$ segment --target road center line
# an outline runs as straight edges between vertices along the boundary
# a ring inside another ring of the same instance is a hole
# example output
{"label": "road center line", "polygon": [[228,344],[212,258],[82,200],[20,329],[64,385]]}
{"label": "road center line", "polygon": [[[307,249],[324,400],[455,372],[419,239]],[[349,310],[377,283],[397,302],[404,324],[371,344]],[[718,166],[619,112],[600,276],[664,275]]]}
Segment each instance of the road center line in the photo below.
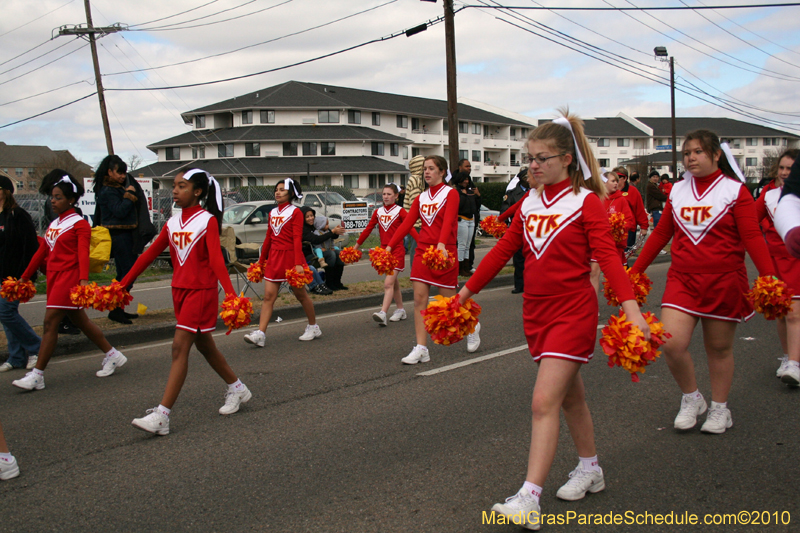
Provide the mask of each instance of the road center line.
{"label": "road center line", "polygon": [[512,348],[511,348],[483,356],[478,357],[432,370],[419,373],[416,376],[430,376],[467,366],[521,351],[528,349],[528,345],[527,344]]}

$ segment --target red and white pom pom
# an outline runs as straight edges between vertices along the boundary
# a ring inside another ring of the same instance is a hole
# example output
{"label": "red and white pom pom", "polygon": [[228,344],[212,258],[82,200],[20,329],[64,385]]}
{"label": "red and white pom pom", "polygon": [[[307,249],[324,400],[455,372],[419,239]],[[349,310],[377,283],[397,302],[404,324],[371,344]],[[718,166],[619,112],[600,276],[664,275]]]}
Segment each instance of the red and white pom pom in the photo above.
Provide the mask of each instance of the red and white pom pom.
{"label": "red and white pom pom", "polygon": [[507,225],[499,221],[497,215],[490,215],[481,220],[480,225],[481,229],[486,233],[498,239],[502,237],[507,229]]}
{"label": "red and white pom pom", "polygon": [[15,278],[8,276],[2,283],[2,288],[0,288],[0,295],[8,301],[17,301],[24,303],[30,300],[36,293],[35,285],[29,280],[18,280]]}
{"label": "red and white pom pom", "polygon": [[764,315],[767,320],[772,320],[785,317],[791,310],[794,293],[785,282],[772,276],[760,276],[755,280],[752,289],[746,295],[756,311]]}
{"label": "red and white pom pom", "polygon": [[369,250],[369,256],[372,267],[376,270],[379,275],[390,275],[394,273],[397,265],[397,262],[394,256],[384,248],[380,247],[376,247]]}
{"label": "red and white pom pom", "polygon": [[654,362],[661,352],[657,350],[672,336],[664,328],[662,324],[652,312],[642,313],[650,329],[650,341],[646,340],[643,332],[631,322],[627,321],[625,313],[621,309],[619,316],[613,315],[609,318],[608,325],[603,328],[600,343],[601,347],[608,357],[608,363],[610,367],[619,366],[629,371],[633,382],[639,382],[639,377],[637,373],[645,373],[645,367]]}
{"label": "red and white pom pom", "polygon": [[422,257],[422,263],[428,268],[432,270],[447,270],[451,268],[456,264],[452,254],[448,253],[447,255],[441,250],[431,245],[427,248]]}
{"label": "red and white pom pom", "polygon": [[424,319],[426,330],[430,335],[435,344],[449,345],[462,340],[464,336],[474,333],[482,307],[470,298],[462,305],[457,294],[451,297],[436,296],[421,313]]}
{"label": "red and white pom pom", "polygon": [[249,282],[255,283],[259,283],[264,279],[263,263],[259,261],[249,264],[247,271],[247,278]]}
{"label": "red and white pom pom", "polygon": [[308,266],[304,266],[302,274],[297,272],[295,268],[287,269],[285,273],[286,280],[292,287],[301,288],[313,281],[313,274]]}
{"label": "red and white pom pom", "polygon": [[[652,288],[652,282],[645,272],[633,272],[632,269],[626,268],[636,301],[639,306],[646,304],[648,296]],[[617,307],[621,305],[607,278],[603,285],[603,290],[605,298],[607,299],[608,305]]]}
{"label": "red and white pom pom", "polygon": [[73,287],[70,292],[70,301],[75,305],[81,308],[88,308],[93,307],[94,300],[95,300],[98,287],[96,283],[94,282],[84,286],[80,285]]}
{"label": "red and white pom pom", "polygon": [[253,311],[253,306],[251,300],[243,296],[243,292],[241,295],[227,294],[222,303],[222,310],[219,316],[222,318],[224,325],[228,327],[226,335],[230,334],[232,330],[241,328],[250,324]]}
{"label": "red and white pom pom", "polygon": [[123,308],[129,304],[133,299],[129,292],[118,281],[113,280],[111,284],[106,286],[98,286],[93,304],[94,309],[101,311],[110,311],[119,308]]}
{"label": "red and white pom pom", "polygon": [[339,256],[343,263],[348,264],[352,264],[357,262],[361,260],[363,253],[359,250],[354,247],[344,247],[340,252]]}
{"label": "red and white pom pom", "polygon": [[616,243],[622,243],[627,237],[627,232],[625,228],[625,218],[623,213],[619,212],[614,212],[609,217],[609,221],[611,228],[612,237]]}

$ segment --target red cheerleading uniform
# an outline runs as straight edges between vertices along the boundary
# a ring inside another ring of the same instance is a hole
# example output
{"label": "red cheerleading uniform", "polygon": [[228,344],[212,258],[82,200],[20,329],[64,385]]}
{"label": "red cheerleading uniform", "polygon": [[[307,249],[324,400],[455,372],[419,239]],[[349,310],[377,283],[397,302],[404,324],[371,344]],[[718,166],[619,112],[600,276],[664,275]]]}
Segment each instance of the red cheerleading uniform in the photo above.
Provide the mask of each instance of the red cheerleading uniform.
{"label": "red cheerleading uniform", "polygon": [[203,333],[216,329],[218,304],[217,281],[221,283],[226,295],[235,294],[221,252],[218,223],[215,217],[198,205],[182,210],[181,214],[171,217],[151,246],[142,254],[121,282],[122,286],[129,286],[158,256],[168,245],[173,266],[172,288],[174,309],[177,321],[176,328]]}
{"label": "red cheerleading uniform", "polygon": [[649,220],[643,202],[641,194],[635,185],[629,184],[628,191],[621,191],[621,196],[627,200],[633,214],[635,221],[642,230],[649,230]]}
{"label": "red cheerleading uniform", "polygon": [[628,277],[618,259],[606,212],[600,199],[587,188],[575,193],[569,179],[547,186],[540,191],[532,190],[522,199],[509,229],[482,261],[465,286],[476,294],[503,268],[514,253],[522,247],[525,264],[523,318],[528,347],[535,362],[543,358],[556,358],[585,363],[592,358],[597,338],[598,300],[590,281],[590,257],[596,257],[620,301],[633,300],[634,296]]}
{"label": "red cheerleading uniform", "polygon": [[89,280],[89,251],[91,235],[91,227],[72,207],[52,221],[45,234],[44,239],[40,238],[39,247],[21,278],[27,281],[46,260],[47,276],[47,308],[72,309],[80,309],[70,301],[70,290],[80,284],[80,280]]}
{"label": "red cheerleading uniform", "polygon": [[297,265],[308,266],[302,251],[302,238],[304,217],[300,209],[290,203],[286,203],[271,210],[269,214],[269,226],[261,249],[259,261],[264,263],[264,279],[271,282],[280,283],[286,280],[285,270],[295,269]]}
{"label": "red cheerleading uniform", "polygon": [[761,275],[773,275],[775,271],[769,257],[769,252],[759,229],[752,196],[741,183],[718,170],[707,177],[691,177],[675,184],[667,201],[659,223],[643,248],[641,254],[632,268],[633,272],[643,272],[672,237],[671,261],[661,307],[670,307],[696,317],[703,317],[736,322],[749,319],[755,313],[744,295],[750,289],[743,255],[746,249]]}
{"label": "red cheerleading uniform", "polygon": [[454,261],[454,266],[447,270],[432,270],[422,264],[422,257],[429,246],[437,246],[439,242],[444,243],[449,257],[457,258],[457,225],[459,201],[459,192],[443,183],[424,190],[413,202],[408,215],[396,231],[389,244],[393,250],[411,229],[415,222],[420,219],[422,223],[417,242],[417,246],[410,276],[411,280],[441,287],[456,289],[458,282],[458,263]]}
{"label": "red cheerleading uniform", "polygon": [[625,221],[625,235],[621,243],[615,241],[617,252],[623,265],[626,263],[625,252],[628,232],[636,229],[636,222],[628,201],[622,195],[622,191],[618,190],[607,196],[603,203],[609,217],[613,214],[619,212],[623,214]]}
{"label": "red cheerleading uniform", "polygon": [[800,260],[790,255],[784,242],[774,227],[774,216],[783,188],[773,188],[759,196],[755,204],[757,217],[760,222],[773,263],[780,279],[787,283],[794,293],[793,299],[800,299]]}
{"label": "red cheerleading uniform", "polygon": [[[370,221],[357,240],[356,247],[359,247],[369,236],[377,224],[379,227],[379,233],[380,243],[382,247],[386,247],[408,214],[406,210],[395,203],[390,206],[383,205],[379,208],[374,210]],[[405,255],[406,251],[402,240],[395,249],[394,246],[391,252],[396,261],[395,271],[400,272],[404,270],[405,264]],[[418,235],[413,226],[410,232],[413,238],[417,241]]]}

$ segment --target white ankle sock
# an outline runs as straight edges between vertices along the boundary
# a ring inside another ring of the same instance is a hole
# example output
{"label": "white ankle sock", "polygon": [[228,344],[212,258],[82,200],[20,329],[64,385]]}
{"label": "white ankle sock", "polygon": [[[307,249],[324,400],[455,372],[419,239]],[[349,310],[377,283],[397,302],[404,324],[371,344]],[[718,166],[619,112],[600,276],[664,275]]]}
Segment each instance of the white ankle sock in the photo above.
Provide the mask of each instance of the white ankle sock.
{"label": "white ankle sock", "polygon": [[800,362],[796,361],[788,361],[788,365],[791,367],[800,367]]}
{"label": "white ankle sock", "polygon": [[694,400],[701,399],[702,395],[699,391],[699,389],[687,394],[683,394],[684,397],[688,397]]}
{"label": "white ankle sock", "polygon": [[525,481],[522,488],[528,490],[531,494],[537,503],[539,503],[542,492],[542,487],[539,486],[531,482]]}
{"label": "white ankle sock", "polygon": [[33,368],[32,371],[36,376],[43,377],[43,370],[40,370],[36,368]]}
{"label": "white ankle sock", "polygon": [[428,350],[427,346],[423,345],[417,344],[417,348],[419,348],[427,352]]}
{"label": "white ankle sock", "polygon": [[110,357],[114,355],[117,351],[113,346],[105,355],[106,357]]}
{"label": "white ankle sock", "polygon": [[579,457],[582,467],[584,471],[594,471],[599,472],[602,470],[600,469],[598,459],[596,455],[588,458]]}
{"label": "white ankle sock", "polygon": [[166,416],[169,417],[170,413],[171,413],[171,409],[167,408],[160,404],[158,405],[157,411]]}
{"label": "white ankle sock", "polygon": [[228,385],[228,387],[229,391],[234,392],[240,391],[244,388],[244,384],[240,381],[242,380],[237,379],[237,381],[233,383]]}
{"label": "white ankle sock", "polygon": [[720,409],[727,409],[727,402],[718,402],[712,401],[711,404],[711,409],[719,408]]}
{"label": "white ankle sock", "polygon": [[12,454],[10,453],[0,453],[0,460],[10,463],[14,458]]}

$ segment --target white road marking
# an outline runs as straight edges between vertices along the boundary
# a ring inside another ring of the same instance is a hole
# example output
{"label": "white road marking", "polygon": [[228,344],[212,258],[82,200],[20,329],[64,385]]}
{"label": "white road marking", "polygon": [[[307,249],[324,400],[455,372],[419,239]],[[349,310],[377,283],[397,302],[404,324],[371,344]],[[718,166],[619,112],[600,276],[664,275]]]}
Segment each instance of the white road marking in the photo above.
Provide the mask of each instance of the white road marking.
{"label": "white road marking", "polygon": [[428,371],[418,373],[417,376],[430,376],[478,363],[488,360],[528,349],[528,345],[527,344],[512,348],[511,348],[483,356],[467,360]]}

